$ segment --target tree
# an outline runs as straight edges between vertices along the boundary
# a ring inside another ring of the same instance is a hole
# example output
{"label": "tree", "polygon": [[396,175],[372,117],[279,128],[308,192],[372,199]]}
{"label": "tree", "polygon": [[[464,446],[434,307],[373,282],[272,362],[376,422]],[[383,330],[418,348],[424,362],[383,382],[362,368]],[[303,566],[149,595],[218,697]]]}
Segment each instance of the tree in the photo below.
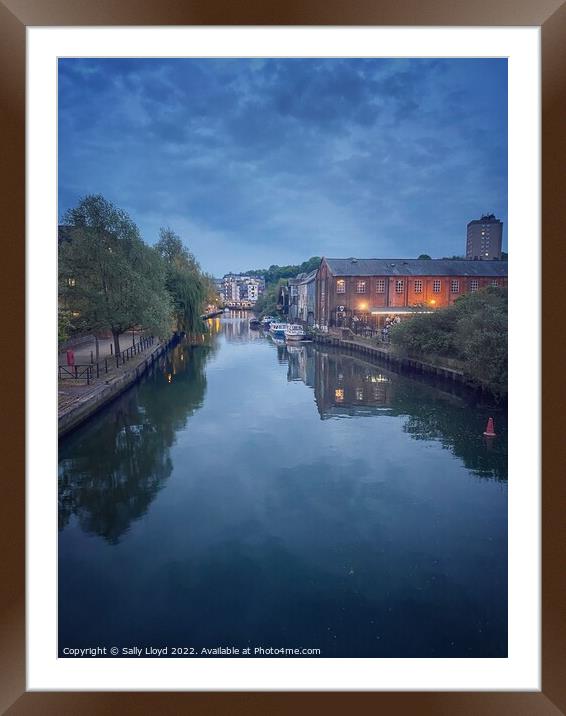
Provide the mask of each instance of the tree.
{"label": "tree", "polygon": [[463,295],[451,306],[438,310],[431,314],[418,315],[393,327],[391,331],[391,341],[396,348],[412,357],[442,356],[462,361],[465,373],[476,383],[484,385],[496,395],[503,396],[507,391],[507,288],[489,287],[471,294]]}
{"label": "tree", "polygon": [[70,311],[60,306],[58,308],[58,343],[60,344],[67,340],[73,327],[71,320],[71,315]]}
{"label": "tree", "polygon": [[260,315],[270,315],[275,316],[279,314],[278,299],[281,286],[287,283],[284,279],[280,279],[275,283],[271,283],[266,286],[266,289],[255,304],[254,311]]}
{"label": "tree", "polygon": [[287,266],[272,265],[267,269],[257,269],[244,272],[244,275],[255,276],[263,276],[267,285],[277,283],[281,279],[294,277],[301,273],[309,273],[319,267],[321,259],[322,258],[315,256],[298,265],[285,265]]}
{"label": "tree", "polygon": [[418,256],[419,261],[420,260],[431,260],[431,256],[427,254],[422,254]]}
{"label": "tree", "polygon": [[112,332],[116,354],[120,352],[119,335],[138,324],[162,337],[171,331],[172,304],[165,288],[163,263],[158,253],[143,242],[136,225],[127,214],[100,195],[89,195],[82,199],[77,206],[65,214],[64,221],[69,227],[70,240],[61,243],[59,251],[59,275],[60,295],[71,310],[76,328],[85,331],[106,329]]}
{"label": "tree", "polygon": [[172,300],[177,330],[188,333],[195,333],[203,330],[202,317],[207,300],[213,295],[217,294],[212,280],[201,272],[200,267],[194,256],[187,250],[179,236],[171,228],[160,228],[160,237],[155,249],[165,263],[165,284]]}

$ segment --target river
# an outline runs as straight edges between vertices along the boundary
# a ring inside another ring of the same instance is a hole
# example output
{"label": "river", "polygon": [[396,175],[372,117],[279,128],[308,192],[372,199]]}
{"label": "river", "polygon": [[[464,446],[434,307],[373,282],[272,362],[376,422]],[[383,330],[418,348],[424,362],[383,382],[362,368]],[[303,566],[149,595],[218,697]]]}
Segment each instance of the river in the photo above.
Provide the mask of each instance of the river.
{"label": "river", "polygon": [[[196,345],[179,345],[142,381],[59,444],[59,650],[93,646],[144,647],[184,647],[196,656],[204,649],[274,647],[318,649],[323,657],[504,657],[507,653],[507,444],[505,412],[423,380],[403,376],[355,356],[310,344],[288,348],[249,328],[246,317],[211,320],[211,332]],[[488,416],[494,416],[497,438],[482,437]]]}

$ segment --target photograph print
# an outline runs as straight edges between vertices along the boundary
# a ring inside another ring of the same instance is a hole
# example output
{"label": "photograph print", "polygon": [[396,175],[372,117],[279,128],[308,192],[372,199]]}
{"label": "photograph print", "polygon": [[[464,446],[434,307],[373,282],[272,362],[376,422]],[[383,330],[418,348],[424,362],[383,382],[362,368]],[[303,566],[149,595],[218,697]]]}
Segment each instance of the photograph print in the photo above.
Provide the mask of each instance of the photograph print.
{"label": "photograph print", "polygon": [[306,658],[506,658],[508,649],[507,334],[508,237],[507,228],[507,60],[470,58],[67,58],[58,59],[58,654],[60,658]]}

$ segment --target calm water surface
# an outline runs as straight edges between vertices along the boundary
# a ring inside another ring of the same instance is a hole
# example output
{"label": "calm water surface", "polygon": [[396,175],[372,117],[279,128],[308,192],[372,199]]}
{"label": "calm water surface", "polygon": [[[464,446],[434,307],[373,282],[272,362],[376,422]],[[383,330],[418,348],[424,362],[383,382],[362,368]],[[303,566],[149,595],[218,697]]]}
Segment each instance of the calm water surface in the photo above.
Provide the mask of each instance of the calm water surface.
{"label": "calm water surface", "polygon": [[[180,346],[146,379],[61,443],[59,454],[59,647],[115,646],[248,647],[318,647],[323,657],[354,656],[409,657],[503,657],[507,651],[507,467],[505,414],[420,381],[401,376],[353,356],[309,344],[288,349],[247,326],[247,319],[230,318],[212,323],[213,335],[196,346]],[[494,415],[498,437],[488,443],[482,435],[488,415]]]}

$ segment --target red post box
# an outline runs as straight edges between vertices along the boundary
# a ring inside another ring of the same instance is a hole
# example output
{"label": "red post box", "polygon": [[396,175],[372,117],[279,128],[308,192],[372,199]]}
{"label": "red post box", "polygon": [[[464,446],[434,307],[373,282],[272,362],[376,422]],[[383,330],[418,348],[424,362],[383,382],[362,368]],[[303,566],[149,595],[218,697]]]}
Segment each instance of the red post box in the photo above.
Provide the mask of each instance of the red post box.
{"label": "red post box", "polygon": [[75,361],[74,350],[70,349],[66,351],[67,365],[70,366],[74,366]]}

